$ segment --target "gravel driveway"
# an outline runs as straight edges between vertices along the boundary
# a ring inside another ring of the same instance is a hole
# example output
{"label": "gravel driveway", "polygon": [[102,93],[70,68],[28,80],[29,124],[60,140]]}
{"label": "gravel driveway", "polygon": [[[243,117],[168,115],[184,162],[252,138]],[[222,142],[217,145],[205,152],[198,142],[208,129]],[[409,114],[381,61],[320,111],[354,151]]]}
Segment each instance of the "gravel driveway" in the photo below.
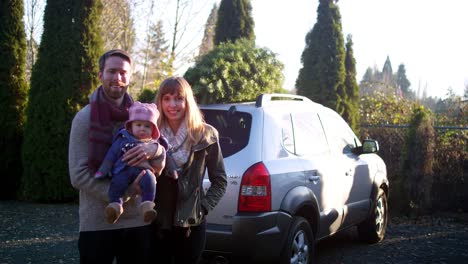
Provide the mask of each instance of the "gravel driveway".
{"label": "gravel driveway", "polygon": [[[387,230],[387,236],[383,242],[375,245],[369,245],[360,243],[357,238],[355,229],[349,229],[331,238],[321,241],[318,246],[318,263],[413,263],[468,263],[468,222],[465,215],[456,215],[425,217],[417,221],[399,218],[392,218]],[[78,222],[77,204],[41,204],[10,201],[0,201],[0,264],[71,263],[79,263],[77,248]]]}

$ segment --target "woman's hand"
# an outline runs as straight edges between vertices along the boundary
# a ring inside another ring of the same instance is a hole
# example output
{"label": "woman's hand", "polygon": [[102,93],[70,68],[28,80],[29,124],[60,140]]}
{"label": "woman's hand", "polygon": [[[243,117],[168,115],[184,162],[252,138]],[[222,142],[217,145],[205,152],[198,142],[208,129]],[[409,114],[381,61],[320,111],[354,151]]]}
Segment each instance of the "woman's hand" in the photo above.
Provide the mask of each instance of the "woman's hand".
{"label": "woman's hand", "polygon": [[159,175],[161,175],[162,171],[165,166],[166,162],[166,157],[165,152],[163,152],[155,159],[153,159],[149,160],[149,163],[153,169],[155,174],[158,178]]}
{"label": "woman's hand", "polygon": [[141,188],[139,184],[139,182],[144,174],[146,173],[145,170],[142,170],[138,175],[136,179],[130,184],[127,191],[130,196],[140,195],[142,192]]}

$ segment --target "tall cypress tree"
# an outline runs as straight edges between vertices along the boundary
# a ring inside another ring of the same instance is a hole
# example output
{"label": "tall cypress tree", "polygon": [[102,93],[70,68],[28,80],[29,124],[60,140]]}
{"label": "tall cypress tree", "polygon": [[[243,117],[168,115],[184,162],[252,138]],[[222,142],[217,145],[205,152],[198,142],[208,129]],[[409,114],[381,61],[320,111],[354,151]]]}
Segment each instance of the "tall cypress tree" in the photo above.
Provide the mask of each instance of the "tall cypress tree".
{"label": "tall cypress tree", "polygon": [[254,25],[254,21],[252,15],[252,8],[250,0],[222,0],[219,7],[215,38],[215,45],[225,42],[234,42],[239,39],[243,38],[254,41],[255,40]]}
{"label": "tall cypress tree", "polygon": [[205,25],[205,29],[203,38],[199,49],[199,53],[197,57],[197,61],[198,61],[202,58],[201,57],[210,52],[214,47],[214,42],[215,30],[218,17],[218,7],[216,3],[215,3],[210,13]]}
{"label": "tall cypress tree", "polygon": [[0,184],[0,199],[10,199],[14,198],[19,185],[22,172],[22,165],[20,156],[21,146],[23,138],[23,127],[25,120],[25,115],[24,111],[27,99],[27,85],[25,72],[26,58],[26,38],[24,30],[23,17],[23,1],[19,0],[0,1],[0,45],[1,49],[0,56],[0,127],[2,134],[0,141],[0,157],[2,172],[0,177],[2,184]]}
{"label": "tall cypress tree", "polygon": [[335,0],[319,0],[317,21],[311,31],[307,33],[306,40],[306,46],[302,54],[301,59],[303,66],[300,70],[296,82],[296,86],[298,94],[303,95],[315,101],[333,109],[337,110],[340,99],[338,95],[344,92],[339,90],[344,89],[345,71],[344,62],[345,58],[344,43],[341,24],[341,17],[338,7],[335,3]]}
{"label": "tall cypress tree", "polygon": [[99,31],[97,24],[101,8],[100,0],[69,0],[57,1],[49,0],[46,5],[44,19],[44,29],[38,55],[38,59],[33,70],[27,112],[27,120],[22,155],[24,166],[21,194],[24,199],[40,201],[65,201],[75,198],[76,194],[69,183],[68,168],[68,149],[69,133],[73,116],[86,103],[91,89],[97,86],[98,58],[101,53],[101,43]]}
{"label": "tall cypress tree", "polygon": [[348,34],[346,45],[345,68],[346,73],[345,82],[346,102],[346,106],[343,113],[341,115],[348,123],[357,135],[359,131],[359,92],[360,88],[357,82],[356,77],[356,62],[354,56],[352,36]]}

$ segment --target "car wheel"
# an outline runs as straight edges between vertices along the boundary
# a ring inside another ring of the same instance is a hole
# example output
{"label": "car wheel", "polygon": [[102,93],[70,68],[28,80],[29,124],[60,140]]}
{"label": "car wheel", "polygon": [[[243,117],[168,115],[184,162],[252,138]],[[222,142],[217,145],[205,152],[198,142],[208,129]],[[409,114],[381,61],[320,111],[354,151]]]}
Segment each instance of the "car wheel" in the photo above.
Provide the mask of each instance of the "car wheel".
{"label": "car wheel", "polygon": [[293,222],[289,230],[288,237],[282,253],[281,263],[284,264],[289,263],[306,264],[310,263],[312,258],[314,254],[314,238],[309,224],[305,218],[301,217],[294,217]]}
{"label": "car wheel", "polygon": [[358,230],[359,238],[363,241],[369,243],[376,243],[382,241],[384,238],[386,230],[388,218],[388,210],[387,197],[385,192],[380,188],[377,197],[373,210],[368,219],[358,225]]}

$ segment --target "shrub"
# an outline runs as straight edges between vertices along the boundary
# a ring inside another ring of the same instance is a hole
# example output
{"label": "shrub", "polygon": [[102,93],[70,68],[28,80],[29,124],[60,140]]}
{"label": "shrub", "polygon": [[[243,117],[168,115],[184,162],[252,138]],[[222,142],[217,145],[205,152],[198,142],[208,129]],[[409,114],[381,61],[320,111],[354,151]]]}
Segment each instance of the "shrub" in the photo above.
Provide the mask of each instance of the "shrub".
{"label": "shrub", "polygon": [[468,198],[466,173],[468,170],[468,153],[467,149],[468,143],[468,135],[467,131],[459,130],[448,130],[439,132],[436,142],[436,147],[434,167],[434,179],[432,193],[432,203],[434,207],[440,210],[461,211],[468,211]]}
{"label": "shrub", "polygon": [[157,90],[148,89],[146,88],[140,93],[137,100],[144,103],[153,103],[156,101],[154,101],[157,91]]}
{"label": "shrub", "polygon": [[184,76],[191,85],[198,102],[204,104],[215,103],[232,102],[253,101],[260,93],[283,92],[287,92],[281,87],[284,77],[282,73],[283,64],[277,60],[274,54],[269,50],[260,48],[256,48],[253,42],[242,39],[232,43],[223,43],[219,45],[207,54],[193,67],[188,69]]}

